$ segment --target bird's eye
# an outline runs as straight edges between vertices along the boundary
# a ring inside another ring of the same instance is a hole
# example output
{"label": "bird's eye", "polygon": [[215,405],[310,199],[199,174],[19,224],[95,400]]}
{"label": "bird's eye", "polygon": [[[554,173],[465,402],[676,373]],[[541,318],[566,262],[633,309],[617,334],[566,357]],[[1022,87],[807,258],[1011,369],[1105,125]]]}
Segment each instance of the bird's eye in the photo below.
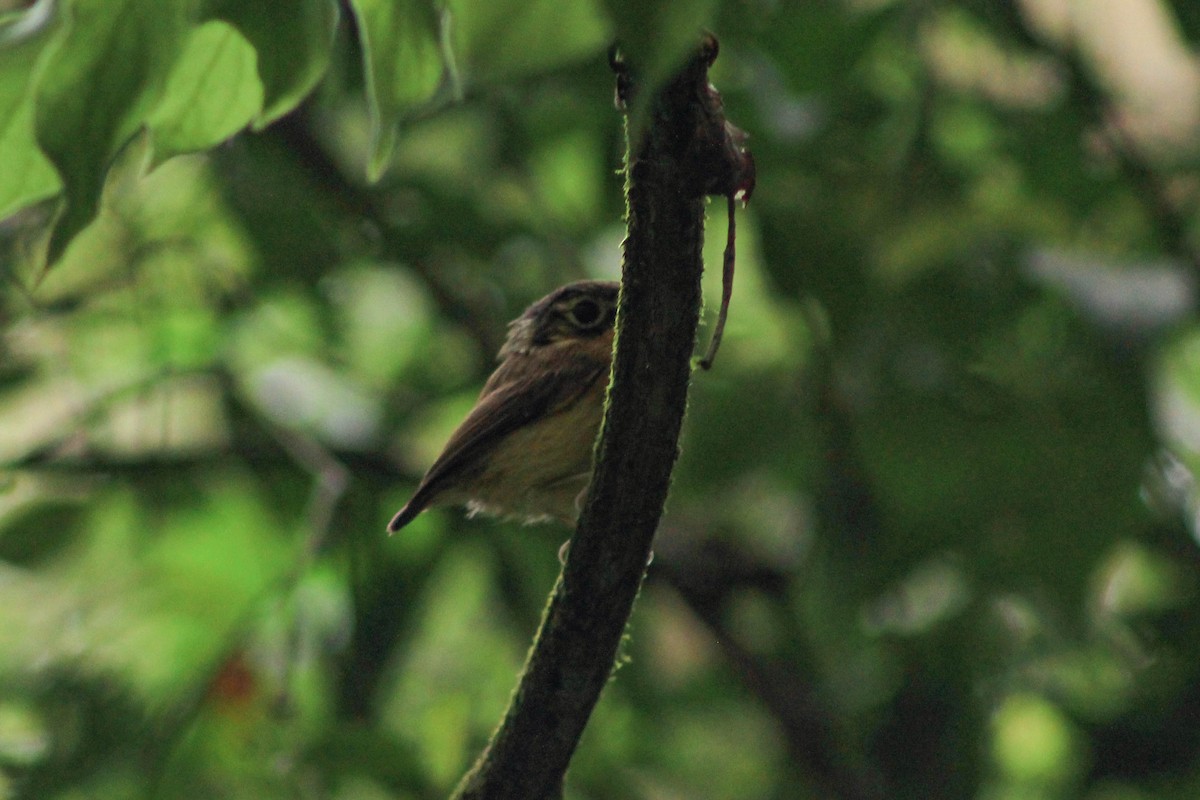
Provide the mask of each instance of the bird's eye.
{"label": "bird's eye", "polygon": [[586,298],[578,300],[568,311],[567,315],[570,321],[581,329],[587,329],[595,326],[602,318],[602,310],[596,302]]}

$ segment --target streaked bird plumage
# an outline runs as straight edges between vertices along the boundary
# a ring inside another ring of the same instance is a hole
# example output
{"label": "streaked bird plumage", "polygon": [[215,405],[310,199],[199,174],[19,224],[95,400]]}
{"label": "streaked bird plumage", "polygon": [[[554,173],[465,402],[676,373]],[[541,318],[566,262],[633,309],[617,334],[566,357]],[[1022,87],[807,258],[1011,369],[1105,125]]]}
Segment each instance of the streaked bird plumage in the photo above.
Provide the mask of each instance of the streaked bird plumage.
{"label": "streaked bird plumage", "polygon": [[552,518],[572,525],[579,514],[577,502],[590,481],[594,443],[600,426],[611,361],[618,283],[602,281],[581,281],[561,287],[527,308],[509,327],[508,337],[498,353],[499,365],[487,381],[473,409],[448,440],[444,450],[425,475],[409,502],[394,516],[387,529],[396,533],[429,506],[464,504],[472,511],[514,517],[533,522]]}

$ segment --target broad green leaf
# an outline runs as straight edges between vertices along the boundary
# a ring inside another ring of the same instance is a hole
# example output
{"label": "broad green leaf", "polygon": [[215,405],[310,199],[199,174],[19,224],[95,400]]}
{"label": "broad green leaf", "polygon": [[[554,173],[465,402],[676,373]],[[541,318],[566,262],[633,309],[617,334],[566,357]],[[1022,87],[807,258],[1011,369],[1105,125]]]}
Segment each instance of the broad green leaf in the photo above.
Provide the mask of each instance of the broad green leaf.
{"label": "broad green leaf", "polygon": [[372,123],[372,150],[368,168],[369,177],[373,182],[379,178],[388,165],[395,146],[400,116],[409,108],[430,98],[439,86],[443,71],[438,36],[438,24],[433,7],[423,0],[351,0],[362,45],[368,104]]}
{"label": "broad green leaf", "polygon": [[224,22],[210,21],[192,30],[181,55],[169,76],[163,100],[151,115],[150,124],[154,134],[155,161],[160,162],[174,155],[206,149],[226,139],[250,123],[262,111],[263,89],[258,77],[255,50],[238,31]]}
{"label": "broad green leaf", "polygon": [[48,261],[55,261],[72,238],[95,217],[108,167],[114,156],[145,121],[147,115],[158,101],[169,69],[179,51],[185,28],[186,3],[167,0],[78,0],[71,7],[69,26],[40,74],[35,95],[37,140],[58,170],[64,184],[66,207],[51,240]]}
{"label": "broad green leaf", "polygon": [[0,171],[0,220],[22,208],[51,196],[60,190],[61,183],[51,163],[38,147],[34,132],[33,79],[51,34],[49,27],[16,42],[8,38],[19,22],[0,30],[0,151],[3,161]]}
{"label": "broad green leaf", "polygon": [[33,134],[33,108],[27,97],[14,105],[4,101],[11,99],[3,96],[6,87],[0,85],[0,119],[5,120],[0,126],[0,150],[3,154],[3,168],[0,172],[0,220],[20,210],[55,194],[63,187],[51,163],[37,147]]}
{"label": "broad green leaf", "polygon": [[295,108],[319,82],[329,65],[331,47],[338,20],[337,4],[331,0],[261,0],[257,2],[242,0],[213,0],[209,5],[209,16],[220,18],[235,26],[258,52],[258,70],[264,93],[263,108],[254,124],[254,129],[259,130]]}
{"label": "broad green leaf", "polygon": [[505,2],[480,3],[467,0],[448,0],[447,5],[452,12],[451,32],[459,58],[473,82],[499,83],[555,68],[601,52],[610,42],[612,33],[608,18],[593,0],[509,0]]}

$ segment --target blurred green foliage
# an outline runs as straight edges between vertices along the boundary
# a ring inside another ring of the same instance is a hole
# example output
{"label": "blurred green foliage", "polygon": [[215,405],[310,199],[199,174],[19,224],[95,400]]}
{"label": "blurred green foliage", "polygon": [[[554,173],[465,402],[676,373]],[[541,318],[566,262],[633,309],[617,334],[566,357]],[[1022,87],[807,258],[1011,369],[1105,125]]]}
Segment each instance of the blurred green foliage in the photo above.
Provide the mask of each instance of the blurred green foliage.
{"label": "blurred green foliage", "polygon": [[[731,119],[751,134],[759,187],[739,222],[738,276],[726,342],[714,371],[696,375],[682,454],[651,570],[616,674],[589,726],[568,777],[568,798],[1194,798],[1200,790],[1200,599],[1195,470],[1200,464],[1200,332],[1193,317],[1200,258],[1196,141],[1200,141],[1200,18],[1193,3],[1138,0],[1097,4],[866,1],[633,3],[622,0],[488,3],[354,0],[0,0],[0,798],[430,798],[446,796],[498,722],[558,568],[555,552],[567,533],[434,510],[390,541],[382,529],[473,401],[510,320],[530,301],[572,278],[618,274],[623,137],[605,52],[613,38],[658,76],[708,27],[722,42],[713,74]],[[706,263],[719,264],[724,219],[715,203]],[[718,269],[704,283],[710,307],[719,296]]]}

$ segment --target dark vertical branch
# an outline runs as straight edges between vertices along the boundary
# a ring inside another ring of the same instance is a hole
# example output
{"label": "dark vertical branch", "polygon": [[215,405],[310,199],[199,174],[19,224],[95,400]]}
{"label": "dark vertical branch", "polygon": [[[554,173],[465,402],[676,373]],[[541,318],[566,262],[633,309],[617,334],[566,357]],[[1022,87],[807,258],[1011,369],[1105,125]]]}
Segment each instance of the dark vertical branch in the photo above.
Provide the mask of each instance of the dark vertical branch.
{"label": "dark vertical branch", "polygon": [[[565,772],[587,721],[611,673],[619,644],[641,583],[670,482],[686,403],[700,303],[704,203],[711,181],[713,144],[723,144],[725,125],[717,94],[708,84],[707,72],[717,48],[711,37],[699,53],[653,98],[644,135],[627,152],[628,235],[624,245],[623,275],[613,370],[604,425],[598,445],[595,475],[564,569],[556,586],[524,672],[500,728],[456,793],[457,798],[560,798]],[[628,72],[619,75],[626,90],[630,87]]]}

